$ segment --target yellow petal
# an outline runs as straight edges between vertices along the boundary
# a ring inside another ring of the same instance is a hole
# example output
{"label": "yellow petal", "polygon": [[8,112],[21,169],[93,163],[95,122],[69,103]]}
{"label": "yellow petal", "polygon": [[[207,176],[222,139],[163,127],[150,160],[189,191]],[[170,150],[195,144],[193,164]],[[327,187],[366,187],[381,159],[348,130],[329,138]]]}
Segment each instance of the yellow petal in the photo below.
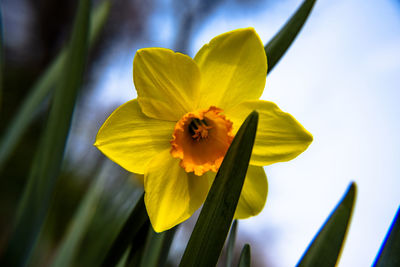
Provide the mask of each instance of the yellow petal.
{"label": "yellow petal", "polygon": [[96,138],[95,146],[104,153],[107,157],[127,170],[131,172],[143,174],[146,166],[151,159],[160,152],[170,148],[170,142],[175,124],[174,122],[165,121],[153,119],[146,116],[142,113],[136,99],[124,104],[115,110],[108,118],[102,126],[99,131]]}
{"label": "yellow petal", "polygon": [[236,219],[244,219],[249,217],[254,216],[261,212],[266,202],[267,195],[268,191],[268,186],[267,177],[263,168],[261,167],[249,165],[246,176],[242,191],[236,210],[234,217]]}
{"label": "yellow petal", "polygon": [[263,44],[256,32],[251,28],[246,28],[233,31],[220,35],[211,40],[209,44],[204,45],[196,55],[195,60],[200,68],[202,79],[201,91],[198,108],[207,108],[212,105],[214,105],[225,110],[229,109],[243,101],[259,99],[264,89],[267,71],[267,61]]}
{"label": "yellow petal", "polygon": [[186,220],[201,206],[205,199],[209,188],[208,179],[203,176],[197,176],[192,173],[188,173],[178,165],[180,160],[172,157],[169,150],[165,150],[153,159],[149,165],[145,173],[144,187],[145,191],[145,204],[152,226],[156,232],[161,232],[169,229]]}
{"label": "yellow petal", "polygon": [[146,48],[138,50],[135,56],[133,66],[133,73],[134,83],[137,91],[139,104],[144,114],[150,117],[164,120],[177,121],[185,114],[193,110],[194,104],[198,97],[200,82],[200,72],[195,62],[189,57],[180,53],[176,53],[171,50],[162,48]]}
{"label": "yellow petal", "polygon": [[246,117],[251,111],[256,110],[259,112],[259,119],[255,142],[250,163],[257,166],[263,166],[278,162],[287,161],[293,159],[305,150],[309,146],[313,139],[312,135],[298,122],[291,115],[280,110],[273,102],[259,100],[247,101],[240,104],[233,109],[226,112],[227,118],[233,121],[234,128],[234,132],[236,132]]}

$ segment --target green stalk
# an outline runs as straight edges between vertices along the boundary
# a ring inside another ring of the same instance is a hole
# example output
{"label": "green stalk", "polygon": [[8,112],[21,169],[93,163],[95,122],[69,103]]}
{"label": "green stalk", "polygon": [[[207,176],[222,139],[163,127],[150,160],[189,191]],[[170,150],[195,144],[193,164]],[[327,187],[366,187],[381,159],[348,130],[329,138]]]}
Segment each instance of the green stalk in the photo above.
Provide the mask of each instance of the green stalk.
{"label": "green stalk", "polygon": [[[67,54],[67,46],[60,53],[53,61],[42,75],[30,90],[30,92],[24,100],[18,112],[10,122],[10,124],[3,135],[0,140],[0,171],[5,167],[6,162],[32,121],[38,116],[38,109],[48,95],[51,94],[53,89],[61,77]],[[110,7],[110,0],[105,0],[94,10],[91,17],[90,28],[89,46],[92,47],[107,19]],[[0,83],[1,81],[1,72],[0,74]]]}
{"label": "green stalk", "polygon": [[18,207],[15,228],[5,256],[5,266],[25,266],[28,262],[40,232],[50,204],[52,193],[60,171],[64,150],[70,127],[70,125],[78,91],[82,83],[87,53],[90,17],[90,0],[81,0],[79,3],[78,11],[70,43],[66,54],[65,65],[62,67],[63,73],[60,77],[59,83],[53,99],[50,113],[46,128],[41,138],[39,147],[33,163],[27,184]]}

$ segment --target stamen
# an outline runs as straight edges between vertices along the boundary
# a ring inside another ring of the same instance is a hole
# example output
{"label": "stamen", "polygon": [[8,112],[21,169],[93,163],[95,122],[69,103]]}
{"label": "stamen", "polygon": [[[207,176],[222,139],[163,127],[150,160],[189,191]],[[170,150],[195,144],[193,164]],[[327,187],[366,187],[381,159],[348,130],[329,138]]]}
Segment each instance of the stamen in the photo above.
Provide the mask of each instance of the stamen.
{"label": "stamen", "polygon": [[189,132],[194,140],[199,141],[202,139],[207,139],[208,137],[208,130],[212,128],[212,127],[207,124],[206,120],[201,120],[197,118],[193,118],[188,127],[189,131]]}

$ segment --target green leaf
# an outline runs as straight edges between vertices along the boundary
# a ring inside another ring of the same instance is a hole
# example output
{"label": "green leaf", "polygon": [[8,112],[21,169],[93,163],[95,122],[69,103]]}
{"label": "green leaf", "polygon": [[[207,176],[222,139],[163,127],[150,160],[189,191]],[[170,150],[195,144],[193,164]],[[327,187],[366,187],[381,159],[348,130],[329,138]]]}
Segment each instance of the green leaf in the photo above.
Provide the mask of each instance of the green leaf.
{"label": "green leaf", "polygon": [[239,261],[238,267],[250,267],[251,261],[251,257],[250,246],[249,244],[245,244],[242,250]]}
{"label": "green leaf", "polygon": [[[38,113],[38,109],[41,105],[59,80],[63,71],[63,67],[66,60],[68,47],[65,47],[60,53],[52,62],[44,73],[31,89],[28,95],[24,100],[18,112],[11,121],[9,126],[0,140],[0,172],[3,168],[7,160],[23,135],[24,133]],[[104,0],[91,14],[89,45],[92,46],[99,35],[100,31],[105,23],[110,9],[110,0]]]}
{"label": "green leaf", "polygon": [[136,241],[138,236],[140,236],[142,231],[147,231],[145,224],[149,224],[149,220],[145,206],[144,201],[144,194],[143,194],[128,218],[107,254],[103,261],[102,266],[106,267],[111,266],[115,266],[128,248],[131,243]]}
{"label": "green leaf", "polygon": [[253,111],[246,119],[240,128],[226,154],[217,174],[203,207],[193,231],[179,266],[215,266],[217,262],[222,249],[232,221],[244,182],[254,142],[258,121],[258,113]]}
{"label": "green leaf", "polygon": [[296,37],[303,26],[309,15],[316,1],[317,0],[305,0],[301,6],[297,10],[293,16],[289,19],[283,27],[265,46],[265,51],[267,56],[268,64],[268,73],[273,69],[280,59],[285,53],[288,49]]}
{"label": "green leaf", "polygon": [[375,260],[374,267],[396,267],[400,266],[400,207],[399,207],[387,234],[378,254]]}
{"label": "green leaf", "polygon": [[226,265],[227,267],[231,267],[232,265],[233,258],[234,252],[234,248],[236,239],[237,227],[238,221],[236,220],[234,220],[232,225],[231,228],[228,240],[227,247],[227,254]]}
{"label": "green leaf", "polygon": [[[121,175],[115,175],[122,170],[118,165],[108,160],[104,163],[113,167],[107,168],[102,175],[110,178],[98,204],[90,223],[87,227],[84,237],[81,243],[73,263],[71,266],[100,266],[117,237],[134,209],[141,198],[143,190],[134,183],[135,179],[131,175],[127,177],[125,173]],[[143,231],[147,234],[147,228]]]}
{"label": "green leaf", "polygon": [[70,126],[74,106],[78,90],[82,83],[87,52],[90,10],[90,0],[80,1],[72,35],[62,75],[59,81],[59,86],[56,91],[52,102],[52,106],[46,128],[42,135],[39,147],[31,170],[30,175],[19,205],[17,214],[15,227],[6,255],[7,266],[23,266],[27,263],[38,236],[47,213],[54,186],[58,177],[63,157],[64,149]]}
{"label": "green leaf", "polygon": [[151,227],[149,221],[147,221],[147,222],[140,231],[139,233],[131,243],[131,248],[130,246],[128,258],[124,266],[127,267],[133,267],[140,266],[141,261],[145,250],[146,241],[148,234],[149,230]]}
{"label": "green leaf", "polygon": [[[100,173],[100,174],[94,182],[94,183],[84,197],[84,199],[80,205],[65,236],[65,239],[58,250],[54,260],[52,266],[57,267],[64,267],[73,266],[74,260],[80,247],[80,245],[89,226],[94,216],[95,212],[100,200],[100,197],[103,191],[106,177],[104,171]],[[104,169],[105,168],[109,165],[105,165]]]}
{"label": "green leaf", "polygon": [[122,267],[127,266],[126,264],[128,260],[129,255],[129,251],[126,251],[116,266],[117,267]]}
{"label": "green leaf", "polygon": [[298,266],[306,267],[331,266],[336,266],[344,241],[353,210],[356,194],[356,183],[351,183],[345,195],[314,238],[298,264]]}
{"label": "green leaf", "polygon": [[[65,235],[65,239],[55,257],[54,266],[100,266],[101,262],[122,228],[135,206],[135,204],[139,202],[143,192],[132,183],[132,177],[120,177],[116,176],[117,171],[121,168],[107,159],[102,168],[97,176],[97,180],[90,188],[81,204],[69,230]],[[107,184],[107,190],[103,190],[106,180],[109,176],[113,178],[111,184]],[[143,241],[148,230],[145,228]],[[128,251],[126,251],[126,260],[128,255]]]}
{"label": "green leaf", "polygon": [[164,266],[167,260],[168,253],[174,236],[177,229],[177,226],[167,231],[161,233],[157,233],[150,227],[144,252],[141,260],[140,267],[159,267]]}

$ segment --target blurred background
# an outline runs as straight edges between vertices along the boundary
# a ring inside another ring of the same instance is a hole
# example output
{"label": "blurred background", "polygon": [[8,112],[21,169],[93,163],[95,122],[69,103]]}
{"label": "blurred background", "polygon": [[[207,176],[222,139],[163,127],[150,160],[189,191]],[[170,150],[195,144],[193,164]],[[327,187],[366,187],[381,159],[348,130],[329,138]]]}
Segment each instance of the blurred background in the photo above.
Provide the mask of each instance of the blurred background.
{"label": "blurred background", "polygon": [[[266,206],[259,216],[239,222],[238,251],[246,241],[251,244],[253,266],[294,266],[351,181],[358,184],[358,196],[350,228],[339,266],[368,266],[372,263],[400,203],[400,102],[400,1],[394,0],[372,1],[350,0],[328,1],[319,0],[295,42],[267,78],[266,86],[262,99],[273,101],[283,110],[290,113],[315,136],[310,148],[293,161],[266,167],[269,184],[269,193]],[[140,184],[121,168],[111,163],[93,146],[97,131],[107,117],[115,108],[136,96],[132,78],[132,62],[136,50],[143,47],[165,47],[194,56],[201,46],[217,35],[237,28],[254,27],[266,44],[301,4],[301,0],[214,0],[114,0],[112,4],[109,19],[91,52],[84,85],[76,106],[63,167],[35,256],[34,263],[40,266],[50,263],[72,222],[79,203],[91,187],[94,177],[105,177],[106,189],[102,191],[93,215],[97,223],[92,224],[82,244],[92,244],[98,234],[107,235],[103,223],[120,225],[140,193]],[[2,0],[1,4],[5,44],[4,85],[0,117],[0,131],[2,135],[34,83],[60,51],[69,37],[77,1],[25,0]],[[0,173],[0,254],[6,243],[11,230],[13,216],[24,186],[38,141],[47,117],[48,105],[47,100],[35,115],[35,119]],[[177,261],[195,220],[191,219],[178,232],[171,254],[171,264]]]}

